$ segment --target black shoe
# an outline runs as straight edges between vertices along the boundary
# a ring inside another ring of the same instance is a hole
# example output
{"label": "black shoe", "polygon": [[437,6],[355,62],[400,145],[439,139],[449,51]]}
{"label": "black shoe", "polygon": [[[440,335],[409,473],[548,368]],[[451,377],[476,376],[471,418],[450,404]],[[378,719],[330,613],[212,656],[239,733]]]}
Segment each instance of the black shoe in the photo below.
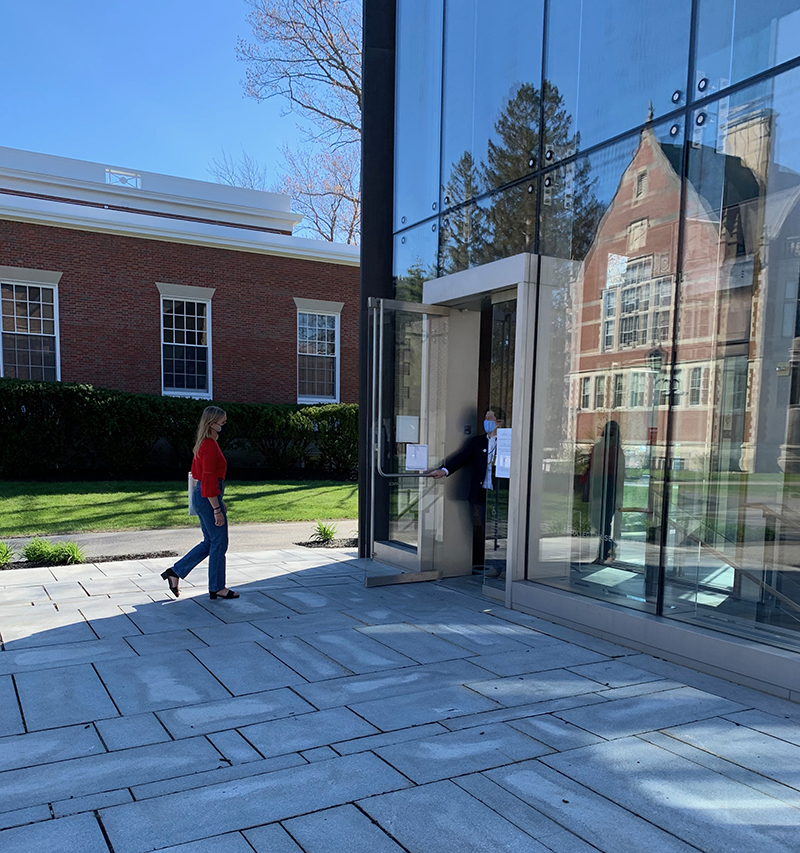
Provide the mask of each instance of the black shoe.
{"label": "black shoe", "polygon": [[[170,568],[161,573],[161,578],[168,581],[170,590],[176,598],[180,596],[179,583],[180,577],[176,574],[172,568]],[[174,585],[172,582],[172,578],[176,579]]]}
{"label": "black shoe", "polygon": [[209,592],[209,598],[213,600],[216,599],[231,599],[240,598],[239,594],[231,590],[227,590],[226,594],[221,594],[218,592]]}

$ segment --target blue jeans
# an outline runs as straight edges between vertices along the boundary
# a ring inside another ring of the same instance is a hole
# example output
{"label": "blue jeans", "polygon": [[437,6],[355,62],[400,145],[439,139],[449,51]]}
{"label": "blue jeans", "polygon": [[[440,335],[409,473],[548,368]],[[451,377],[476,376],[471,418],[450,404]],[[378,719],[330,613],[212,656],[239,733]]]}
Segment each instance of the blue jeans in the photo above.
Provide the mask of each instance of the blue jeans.
{"label": "blue jeans", "polygon": [[[209,557],[209,592],[216,592],[225,588],[226,564],[226,553],[228,545],[228,530],[227,515],[224,508],[225,524],[217,527],[214,522],[214,511],[209,499],[201,496],[199,482],[194,491],[194,501],[203,534],[203,541],[176,562],[172,568],[179,577],[183,579],[205,558]],[[220,493],[219,497],[221,506],[224,492],[224,480],[219,480]]]}

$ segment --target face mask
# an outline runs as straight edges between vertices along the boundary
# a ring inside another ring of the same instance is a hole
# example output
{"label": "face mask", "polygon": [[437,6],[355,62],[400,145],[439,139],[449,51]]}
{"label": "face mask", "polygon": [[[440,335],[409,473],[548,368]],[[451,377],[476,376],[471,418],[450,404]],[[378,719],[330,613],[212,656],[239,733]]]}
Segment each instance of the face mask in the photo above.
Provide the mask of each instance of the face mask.
{"label": "face mask", "polygon": [[497,425],[495,421],[489,420],[488,419],[483,422],[484,429],[486,434],[488,434],[494,430]]}
{"label": "face mask", "polygon": [[216,430],[217,428],[217,433],[220,434],[224,431],[226,430],[226,424],[221,424],[223,425],[217,425]]}

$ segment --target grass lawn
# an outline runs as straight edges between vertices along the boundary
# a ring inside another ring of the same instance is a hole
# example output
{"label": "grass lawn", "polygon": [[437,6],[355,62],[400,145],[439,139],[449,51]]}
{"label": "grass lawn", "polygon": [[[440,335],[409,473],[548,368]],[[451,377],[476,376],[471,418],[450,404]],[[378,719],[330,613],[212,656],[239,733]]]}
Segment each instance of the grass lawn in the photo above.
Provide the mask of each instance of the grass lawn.
{"label": "grass lawn", "polygon": [[[0,482],[0,538],[12,536],[139,529],[154,529],[193,526],[199,522],[188,515],[186,484],[165,482]],[[310,480],[306,481],[232,482],[227,485],[225,498],[231,524],[279,521],[315,521],[321,519],[357,518],[357,484]]]}

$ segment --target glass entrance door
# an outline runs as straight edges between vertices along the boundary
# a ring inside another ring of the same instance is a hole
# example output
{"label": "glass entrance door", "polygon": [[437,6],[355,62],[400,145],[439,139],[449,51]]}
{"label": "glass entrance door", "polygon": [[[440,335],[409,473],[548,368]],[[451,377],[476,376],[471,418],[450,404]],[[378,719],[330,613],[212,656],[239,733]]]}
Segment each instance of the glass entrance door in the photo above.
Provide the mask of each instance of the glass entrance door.
{"label": "glass entrance door", "polygon": [[447,374],[448,308],[379,299],[370,300],[372,348],[371,382],[370,525],[371,533],[366,583],[372,585],[434,579],[442,575],[436,568],[436,554],[442,543],[443,493],[426,472],[440,465],[444,454],[444,408]]}
{"label": "glass entrance door", "polygon": [[499,590],[505,587],[508,550],[509,513],[510,491],[510,466],[506,464],[511,445],[510,431],[513,427],[514,363],[516,329],[516,298],[504,298],[500,301],[493,301],[491,308],[491,334],[489,358],[489,385],[488,408],[494,412],[498,423],[497,441],[494,456],[494,468],[491,483],[492,488],[486,490],[486,520],[484,540],[483,585]]}

